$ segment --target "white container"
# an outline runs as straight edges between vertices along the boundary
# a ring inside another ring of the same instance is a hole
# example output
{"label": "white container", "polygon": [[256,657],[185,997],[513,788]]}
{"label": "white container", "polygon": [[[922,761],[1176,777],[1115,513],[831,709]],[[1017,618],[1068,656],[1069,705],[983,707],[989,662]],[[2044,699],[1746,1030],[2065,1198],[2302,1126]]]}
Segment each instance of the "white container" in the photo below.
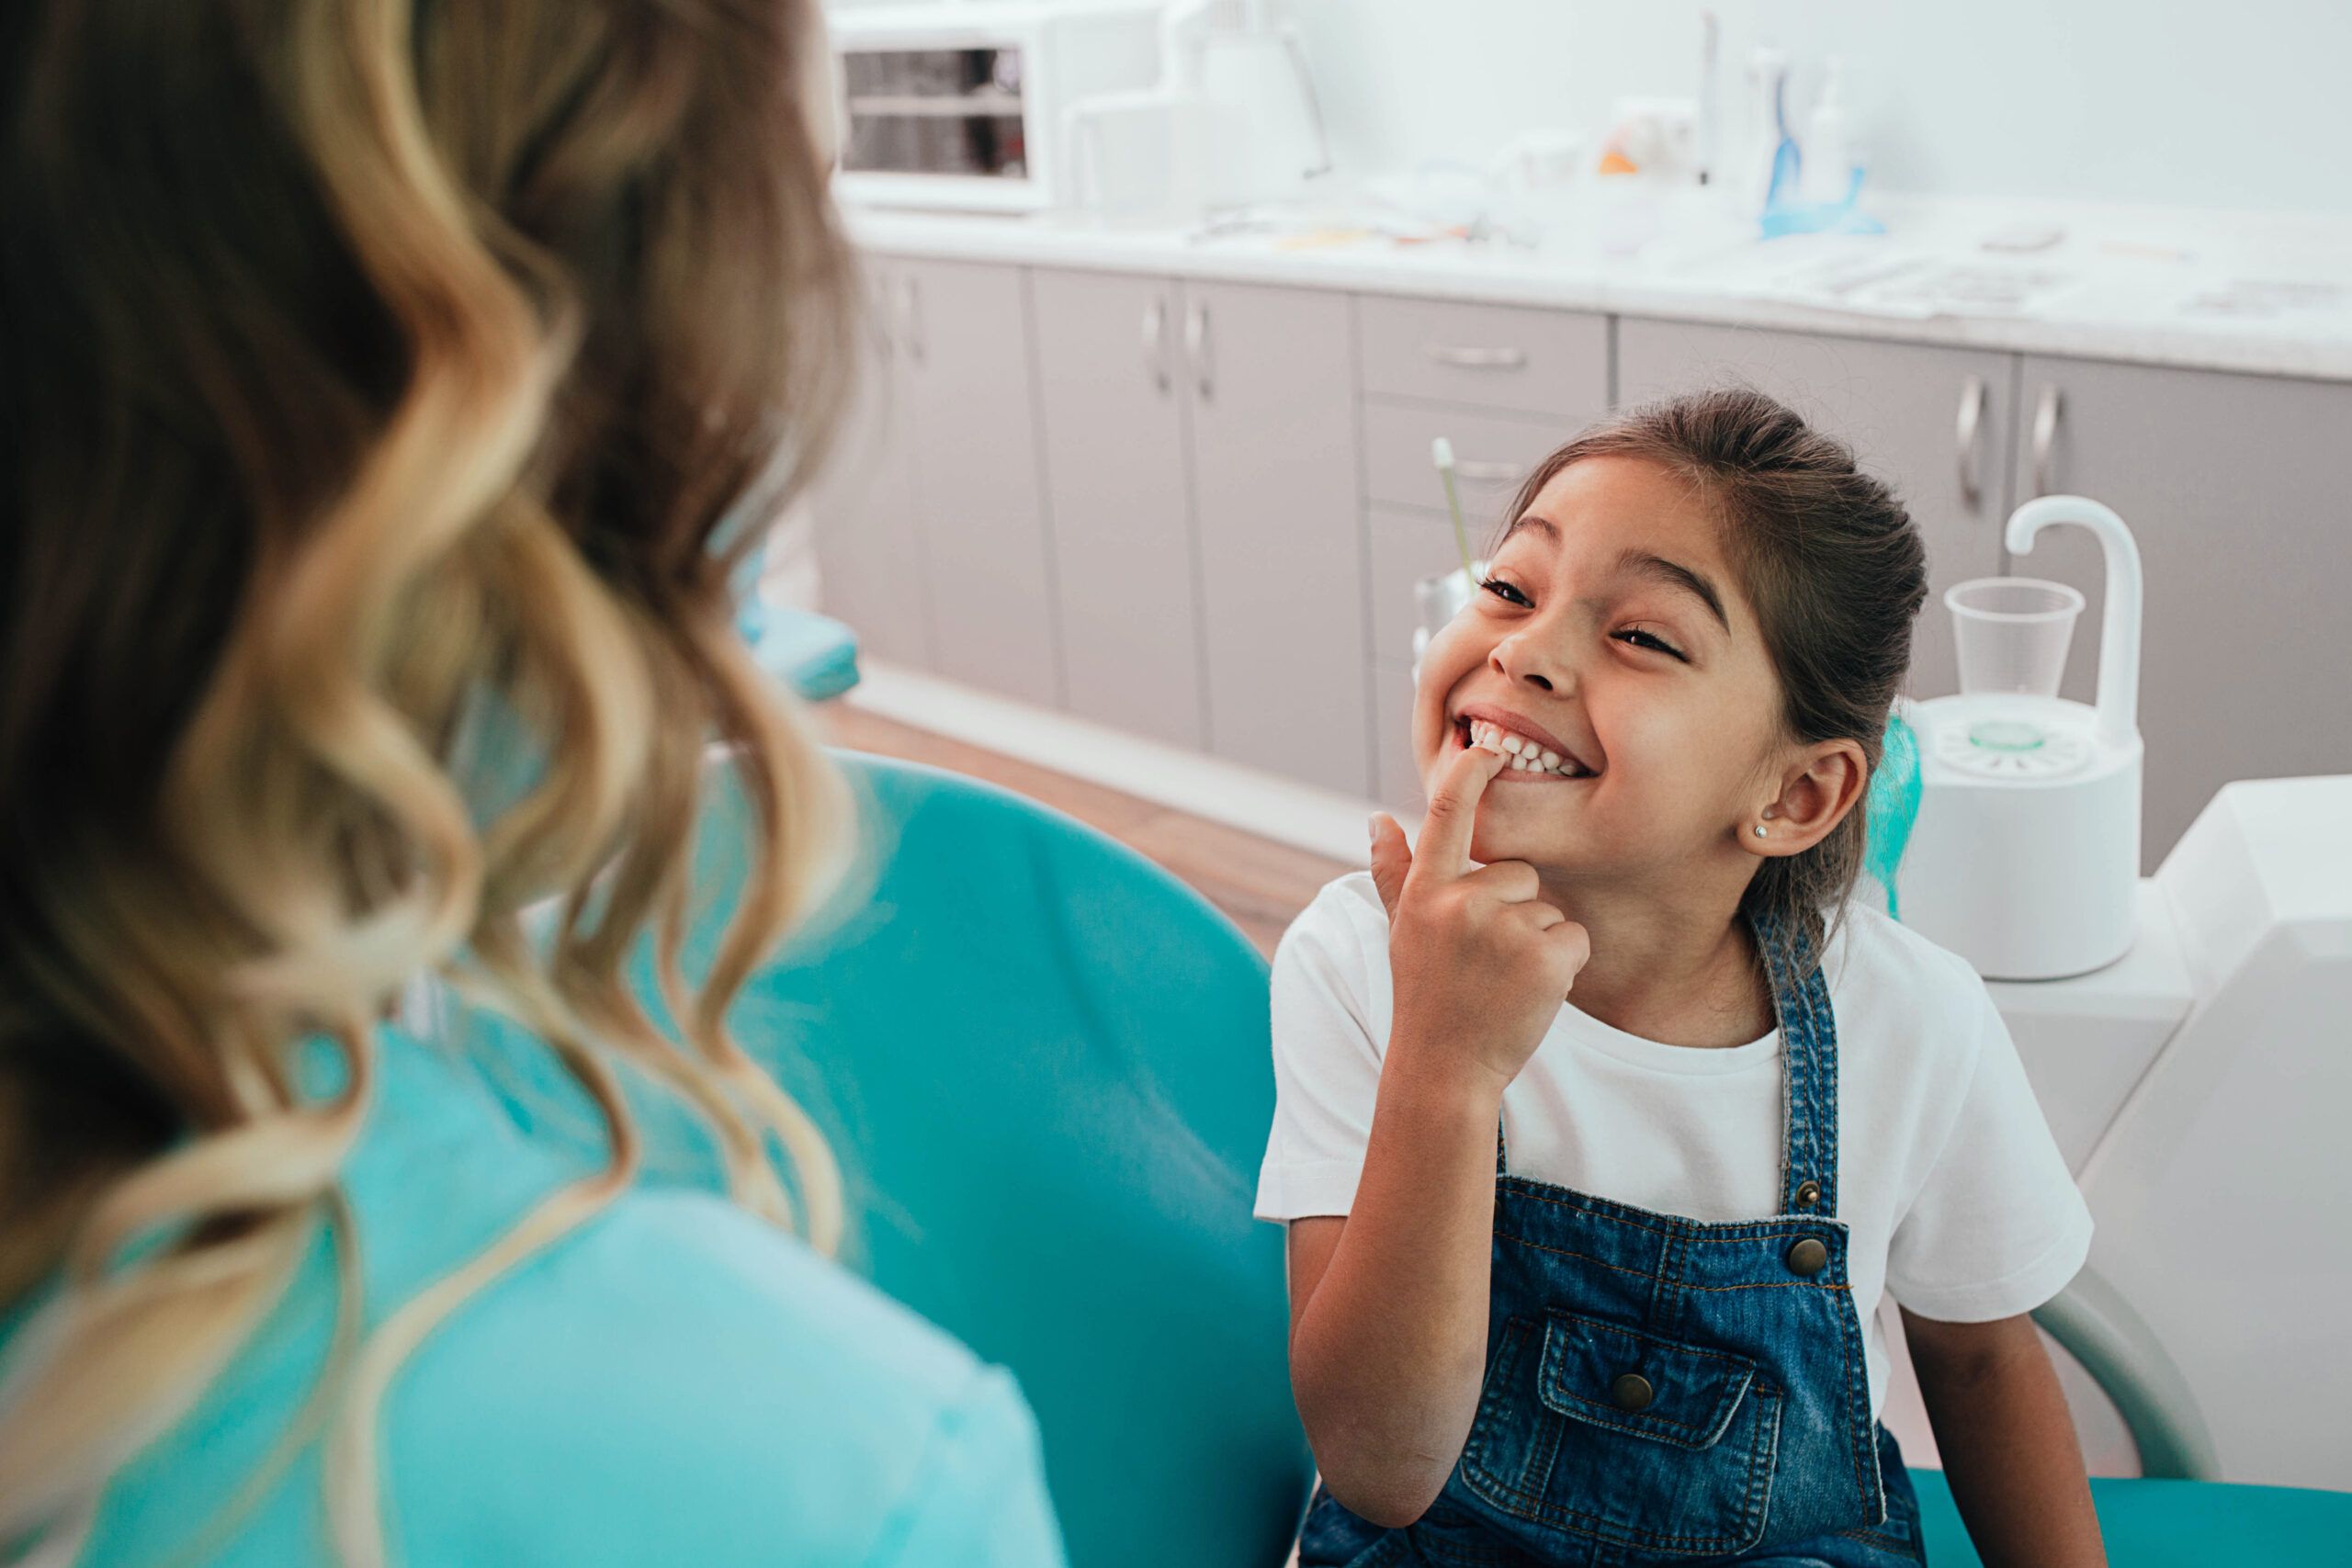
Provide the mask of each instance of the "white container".
{"label": "white container", "polygon": [[2139,554],[2128,528],[2110,509],[2082,497],[2052,496],[2027,502],[2009,520],[2006,537],[2012,555],[2026,555],[2041,527],[2067,524],[2089,528],[2100,538],[2106,559],[2106,604],[2096,707],[2030,692],[1977,691],[1920,704],[1911,718],[1921,745],[1921,805],[1897,879],[1904,922],[1965,958],[1987,979],[2041,980],[2082,975],[2116,962],[2132,944],[2140,844],[2143,748],[2135,724],[2143,591]]}
{"label": "white container", "polygon": [[1809,205],[1843,203],[1850,193],[1853,170],[1859,163],[1843,90],[1844,62],[1834,55],[1827,60],[1824,83],[1801,144],[1800,195]]}

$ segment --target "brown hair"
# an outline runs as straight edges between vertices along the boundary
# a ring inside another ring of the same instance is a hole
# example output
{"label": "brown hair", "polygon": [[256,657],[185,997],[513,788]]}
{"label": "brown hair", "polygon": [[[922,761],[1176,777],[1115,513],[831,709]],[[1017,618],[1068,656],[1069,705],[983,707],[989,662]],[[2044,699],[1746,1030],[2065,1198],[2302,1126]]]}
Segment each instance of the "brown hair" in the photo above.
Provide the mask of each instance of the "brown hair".
{"label": "brown hair", "polygon": [[[1503,526],[1515,523],[1558,472],[1587,457],[1624,457],[1654,461],[1688,479],[1717,514],[1729,557],[1757,613],[1783,696],[1781,724],[1797,743],[1850,738],[1875,773],[1892,705],[1908,670],[1913,624],[1926,594],[1925,550],[1906,509],[1885,484],[1858,470],[1851,451],[1759,390],[1730,386],[1635,407],[1584,432],[1541,461],[1517,491]],[[1866,815],[1859,803],[1828,836],[1804,854],[1764,859],[1744,895],[1742,908],[1760,929],[1781,932],[1792,950],[1800,935],[1816,955],[1825,939],[1823,914],[1843,907],[1864,864]]]}
{"label": "brown hair", "polygon": [[[23,0],[0,8],[0,1303],[62,1269],[0,1402],[0,1542],[19,1541],[86,1506],[115,1466],[183,1412],[265,1313],[339,1198],[339,1170],[364,1115],[378,1023],[404,981],[435,970],[526,1021],[594,1095],[611,1127],[611,1167],[554,1196],[351,1350],[328,1461],[330,1513],[346,1558],[374,1556],[374,1404],[394,1363],[469,1291],[587,1216],[631,1179],[638,1144],[614,1077],[622,1058],[667,1082],[713,1124],[738,1198],[828,1247],[838,1225],[838,1183],[816,1131],[726,1033],[728,1001],[824,880],[842,842],[842,788],[733,632],[722,524],[772,511],[825,452],[853,360],[851,261],[825,188],[831,131],[808,92],[829,68],[812,0]],[[699,988],[681,975],[688,856],[709,744],[729,742],[755,833],[743,893]],[[486,704],[520,716],[545,764],[523,795],[479,822],[454,759],[466,716]],[[678,1038],[666,1038],[619,976],[650,925]],[[340,1047],[347,1088],[323,1101],[297,1089],[291,1054],[310,1035]],[[520,910],[552,895],[562,915],[545,944],[524,939]],[[771,1132],[793,1156],[789,1186],[763,1153]]]}

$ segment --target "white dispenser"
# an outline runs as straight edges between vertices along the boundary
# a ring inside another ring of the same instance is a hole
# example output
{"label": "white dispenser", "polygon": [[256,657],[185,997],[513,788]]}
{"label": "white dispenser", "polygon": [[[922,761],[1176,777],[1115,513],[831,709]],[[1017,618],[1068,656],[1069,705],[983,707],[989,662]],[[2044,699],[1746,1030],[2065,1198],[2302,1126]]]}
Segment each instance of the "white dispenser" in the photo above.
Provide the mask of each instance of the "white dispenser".
{"label": "white dispenser", "polygon": [[[2027,555],[2042,527],[2065,524],[2091,529],[2103,546],[2107,583],[2096,707],[2054,695],[2079,595],[2059,584],[1992,578],[1958,585],[1947,593],[1962,642],[1962,693],[1918,705],[1910,716],[1920,741],[1921,807],[1897,876],[1903,921],[1968,960],[1986,979],[2042,980],[2085,974],[2117,961],[2132,947],[2139,861],[2143,750],[2136,718],[2143,579],[2135,540],[2113,510],[2086,498],[2058,495],[2028,502],[2008,519],[2006,539],[2012,555]],[[2043,590],[2044,604],[2002,604],[1999,598],[2027,599]]]}

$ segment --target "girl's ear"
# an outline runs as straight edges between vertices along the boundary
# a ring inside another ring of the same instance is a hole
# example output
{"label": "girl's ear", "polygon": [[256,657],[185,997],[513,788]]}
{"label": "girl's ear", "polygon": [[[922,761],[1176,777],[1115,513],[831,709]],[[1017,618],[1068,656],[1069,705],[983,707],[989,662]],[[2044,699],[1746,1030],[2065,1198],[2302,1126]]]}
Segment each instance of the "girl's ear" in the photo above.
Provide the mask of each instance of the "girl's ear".
{"label": "girl's ear", "polygon": [[1742,844],[1759,856],[1794,855],[1811,849],[1838,827],[1849,812],[1860,806],[1867,782],[1868,766],[1860,744],[1849,739],[1818,742],[1806,749],[1781,776],[1779,797],[1761,807],[1753,824],[1742,829]]}

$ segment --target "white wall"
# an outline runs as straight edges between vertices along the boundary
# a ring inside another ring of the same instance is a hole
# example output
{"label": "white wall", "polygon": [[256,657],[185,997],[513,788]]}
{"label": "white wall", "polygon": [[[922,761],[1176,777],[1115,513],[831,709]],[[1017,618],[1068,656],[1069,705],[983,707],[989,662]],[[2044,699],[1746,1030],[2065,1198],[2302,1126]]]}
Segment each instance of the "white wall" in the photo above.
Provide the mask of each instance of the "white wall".
{"label": "white wall", "polygon": [[[1737,126],[1750,47],[1770,40],[1796,57],[1793,125],[1801,133],[1819,59],[1840,52],[1854,73],[1876,186],[1907,192],[2352,213],[2352,4],[2328,0],[1713,0],[1723,28],[1720,74],[1728,122]],[[1692,96],[1697,86],[1701,4],[1678,0],[1295,0],[1340,158],[1354,170],[1391,173],[1437,157],[1481,160],[1519,130],[1558,125],[1597,134],[1619,95]]]}

